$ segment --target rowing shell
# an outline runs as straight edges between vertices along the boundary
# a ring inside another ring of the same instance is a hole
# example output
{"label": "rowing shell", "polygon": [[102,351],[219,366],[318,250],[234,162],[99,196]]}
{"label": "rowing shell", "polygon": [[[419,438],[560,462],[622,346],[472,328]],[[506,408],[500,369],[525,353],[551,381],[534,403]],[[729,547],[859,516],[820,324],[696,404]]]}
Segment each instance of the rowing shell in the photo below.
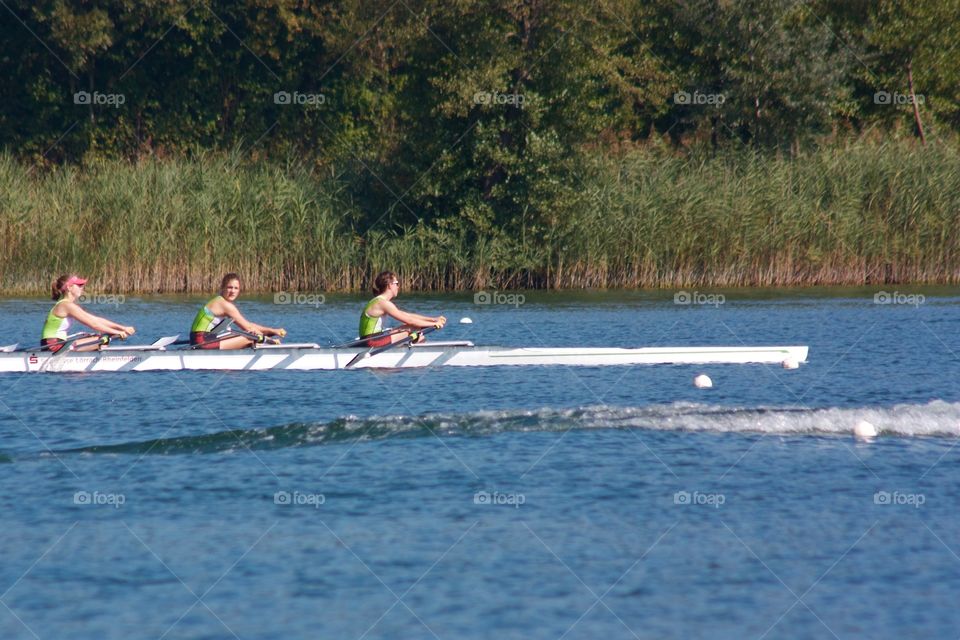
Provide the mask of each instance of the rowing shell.
{"label": "rowing shell", "polygon": [[[457,342],[431,342],[388,350],[359,361],[353,368],[414,368],[434,366],[532,366],[551,365],[574,366],[609,366],[671,364],[774,364],[806,362],[807,346],[599,348],[534,348],[478,347],[469,341]],[[341,370],[358,355],[368,350],[360,348],[329,348],[310,343],[286,345],[258,345],[254,348],[224,351],[214,350],[167,349],[163,347],[107,347],[95,352],[71,352],[54,355],[42,351],[0,354],[0,372],[21,372],[42,371],[65,372],[183,370]]]}

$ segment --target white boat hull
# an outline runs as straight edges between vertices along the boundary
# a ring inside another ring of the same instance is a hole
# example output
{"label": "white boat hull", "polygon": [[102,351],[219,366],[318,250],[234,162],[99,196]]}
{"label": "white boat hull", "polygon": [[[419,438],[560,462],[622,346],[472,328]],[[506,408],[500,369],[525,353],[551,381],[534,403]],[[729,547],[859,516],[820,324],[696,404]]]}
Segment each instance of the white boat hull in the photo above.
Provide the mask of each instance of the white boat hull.
{"label": "white boat hull", "polygon": [[[676,364],[774,364],[806,362],[807,346],[599,348],[533,348],[477,347],[468,342],[435,342],[392,349],[358,361],[350,368],[416,368],[434,366],[614,366]],[[335,349],[306,344],[300,345],[259,346],[255,348],[227,351],[110,347],[98,352],[73,352],[54,354],[37,350],[17,353],[0,353],[0,373],[31,372],[161,371],[166,370],[342,370],[357,355],[368,351],[360,348]]]}

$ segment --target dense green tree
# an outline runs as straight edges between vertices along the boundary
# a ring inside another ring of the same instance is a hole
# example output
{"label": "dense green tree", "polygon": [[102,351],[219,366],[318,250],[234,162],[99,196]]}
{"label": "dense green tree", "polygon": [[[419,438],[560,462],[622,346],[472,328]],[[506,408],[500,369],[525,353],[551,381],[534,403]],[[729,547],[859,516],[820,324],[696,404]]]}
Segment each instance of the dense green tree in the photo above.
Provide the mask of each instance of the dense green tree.
{"label": "dense green tree", "polygon": [[688,130],[708,130],[715,145],[721,138],[734,138],[760,146],[788,146],[827,131],[848,91],[844,81],[850,58],[846,50],[834,45],[835,34],[808,6],[789,0],[743,0],[736,2],[717,0],[692,0],[682,3],[666,2],[663,6],[673,27],[671,64],[678,70],[681,79],[674,102],[675,134]]}
{"label": "dense green tree", "polygon": [[[960,128],[960,56],[954,55],[960,0],[820,0],[810,3],[787,0],[594,0],[476,0],[377,2],[370,0],[253,0],[194,2],[172,0],[7,0],[0,14],[0,67],[7,99],[0,103],[0,145],[35,162],[79,161],[88,156],[184,153],[199,149],[235,149],[239,158],[266,154],[294,158],[343,178],[364,217],[357,230],[406,228],[419,222],[460,225],[465,233],[554,233],[566,208],[584,206],[580,183],[583,153],[610,152],[628,144],[668,135],[676,145],[707,137],[717,146],[746,142],[758,148],[785,148],[844,125],[896,127],[905,121],[936,125],[938,134]],[[920,107],[878,104],[876,92],[909,95],[911,76]]]}

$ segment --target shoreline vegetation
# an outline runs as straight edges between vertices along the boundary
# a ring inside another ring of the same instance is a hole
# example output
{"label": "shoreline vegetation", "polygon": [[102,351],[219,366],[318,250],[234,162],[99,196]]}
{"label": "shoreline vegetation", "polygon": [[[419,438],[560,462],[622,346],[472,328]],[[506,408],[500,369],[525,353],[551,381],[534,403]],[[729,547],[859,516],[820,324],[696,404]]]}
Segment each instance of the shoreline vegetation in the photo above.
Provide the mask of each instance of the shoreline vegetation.
{"label": "shoreline vegetation", "polygon": [[381,269],[400,273],[406,290],[443,291],[922,284],[960,282],[960,240],[956,229],[960,200],[960,57],[947,55],[955,46],[960,0],[859,2],[774,0],[482,1],[378,3],[213,0],[188,12],[176,2],[6,0],[11,27],[0,48],[9,99],[0,103],[0,294],[44,294],[54,276],[72,270],[95,279],[98,289],[115,293],[196,293],[213,291],[224,272],[239,272],[248,292],[360,292]]}
{"label": "shoreline vegetation", "polygon": [[242,160],[229,153],[137,161],[102,159],[37,171],[8,154],[0,156],[0,237],[5,248],[0,260],[0,281],[4,295],[45,293],[57,273],[74,271],[97,279],[101,290],[130,293],[195,293],[212,291],[224,271],[240,272],[249,291],[364,291],[377,271],[388,267],[402,274],[406,290],[428,290],[719,287],[902,284],[950,284],[960,282],[960,152],[948,143],[924,146],[905,140],[883,143],[860,141],[789,156],[746,150],[702,154],[647,147],[609,155],[584,150],[567,173],[568,189],[557,191],[548,210],[498,225],[455,224],[448,218],[428,216],[401,226],[356,203],[341,172],[289,161]]}

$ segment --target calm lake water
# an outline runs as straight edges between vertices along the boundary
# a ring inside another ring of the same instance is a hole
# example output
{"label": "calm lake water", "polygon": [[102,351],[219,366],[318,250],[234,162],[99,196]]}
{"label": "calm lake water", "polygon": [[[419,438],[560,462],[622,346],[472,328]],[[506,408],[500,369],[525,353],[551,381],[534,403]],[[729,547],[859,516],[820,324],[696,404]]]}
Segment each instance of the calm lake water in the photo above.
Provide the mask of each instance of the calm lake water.
{"label": "calm lake water", "polygon": [[[879,289],[687,292],[694,304],[674,304],[674,292],[536,293],[475,305],[472,296],[400,297],[400,306],[452,319],[439,337],[488,344],[535,346],[619,346],[809,344],[811,361],[795,371],[756,365],[579,368],[545,367],[326,372],[173,372],[105,374],[0,374],[0,502],[4,534],[0,542],[0,638],[693,638],[956,637],[960,622],[960,357],[960,300],[952,289]],[[340,342],[355,336],[360,299],[329,296],[293,300],[241,299],[241,310],[257,321],[287,328],[293,341]],[[200,298],[110,298],[102,293],[90,310],[138,326],[137,343],[187,331]],[[1,344],[36,342],[49,301],[0,300]],[[876,424],[881,436],[870,442],[854,440],[851,428],[862,418]],[[714,389],[695,390],[691,379],[700,372],[712,376]]]}

